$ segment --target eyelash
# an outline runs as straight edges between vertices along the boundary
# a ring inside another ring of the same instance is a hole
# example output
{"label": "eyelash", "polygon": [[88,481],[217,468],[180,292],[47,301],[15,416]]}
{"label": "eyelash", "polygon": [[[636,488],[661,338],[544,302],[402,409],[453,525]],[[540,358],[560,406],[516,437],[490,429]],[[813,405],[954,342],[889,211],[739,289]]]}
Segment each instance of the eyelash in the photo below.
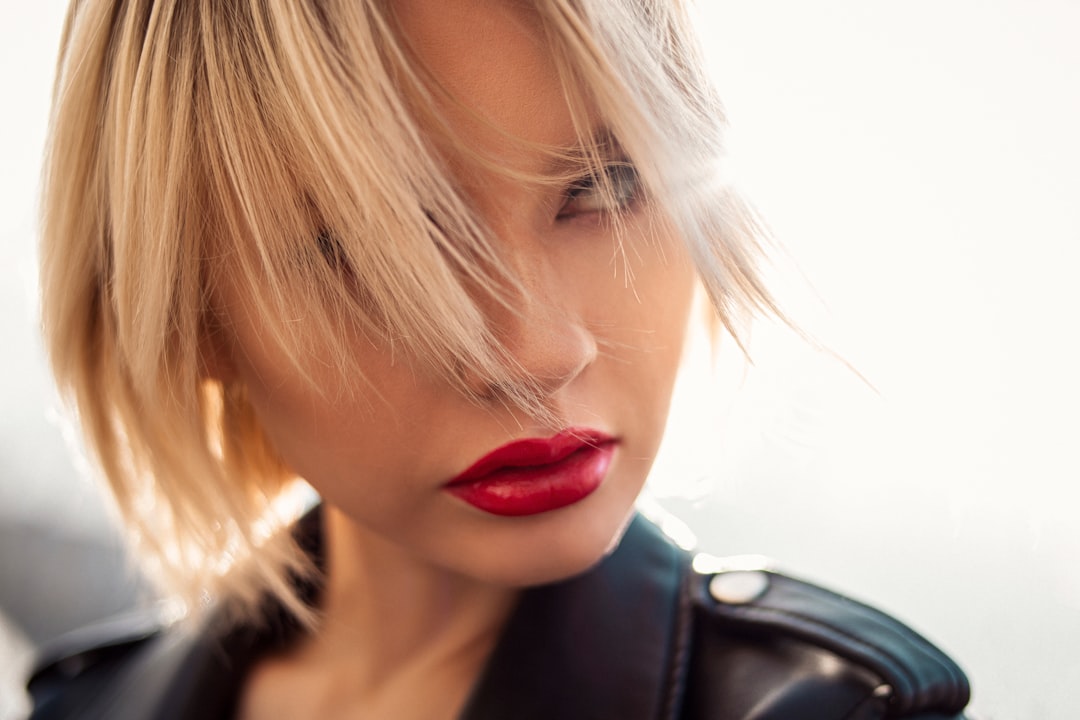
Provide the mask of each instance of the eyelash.
{"label": "eyelash", "polygon": [[[616,213],[630,208],[640,196],[641,188],[640,178],[635,167],[629,161],[617,161],[605,165],[600,172],[605,176],[603,181],[593,172],[572,183],[565,192],[565,199],[556,216],[556,220],[567,220],[578,216],[596,213]],[[580,203],[582,196],[589,198],[589,205],[583,208],[574,206],[575,202]]]}

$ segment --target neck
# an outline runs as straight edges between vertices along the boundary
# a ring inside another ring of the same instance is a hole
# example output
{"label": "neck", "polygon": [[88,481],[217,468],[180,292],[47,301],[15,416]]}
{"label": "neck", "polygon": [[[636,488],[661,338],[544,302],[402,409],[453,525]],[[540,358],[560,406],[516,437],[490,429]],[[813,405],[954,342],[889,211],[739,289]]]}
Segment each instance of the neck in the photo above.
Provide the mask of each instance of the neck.
{"label": "neck", "polygon": [[360,527],[330,505],[323,506],[323,542],[327,571],[319,608],[322,618],[317,631],[283,654],[266,658],[249,674],[237,716],[241,718],[292,718],[391,717],[407,720],[457,717],[495,644],[518,593],[511,589],[484,584],[426,563]]}
{"label": "neck", "polygon": [[326,506],[324,533],[328,570],[321,603],[322,623],[307,647],[321,659],[348,669],[351,682],[374,688],[384,686],[388,678],[398,677],[412,669],[424,668],[426,672],[448,672],[474,679],[490,652],[517,596],[514,590],[482,583],[414,558],[408,552],[357,525],[333,507]]}

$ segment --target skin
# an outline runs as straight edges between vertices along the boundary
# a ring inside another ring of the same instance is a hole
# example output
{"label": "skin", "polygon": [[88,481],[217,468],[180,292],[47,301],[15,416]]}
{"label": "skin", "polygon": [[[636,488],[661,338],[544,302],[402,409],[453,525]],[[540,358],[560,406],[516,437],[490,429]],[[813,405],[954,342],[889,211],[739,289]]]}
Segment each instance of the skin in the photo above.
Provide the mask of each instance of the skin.
{"label": "skin", "polygon": [[[693,295],[694,274],[681,246],[646,199],[636,200],[625,217],[626,267],[622,267],[604,211],[568,202],[562,193],[523,187],[499,175],[471,175],[461,180],[505,247],[531,298],[516,315],[490,307],[489,319],[520,363],[541,382],[560,426],[544,425],[497,402],[479,407],[424,369],[424,364],[358,338],[354,350],[386,403],[334,391],[334,379],[326,378],[322,394],[294,374],[285,358],[262,342],[273,318],[255,318],[238,295],[225,287],[217,300],[228,331],[217,374],[245,384],[259,420],[285,462],[319,491],[325,503],[329,571],[321,608],[325,618],[318,631],[281,656],[267,658],[255,668],[244,691],[240,717],[455,717],[488,656],[520,587],[569,577],[594,565],[619,541],[661,440]],[[397,0],[396,8],[416,52],[468,111],[446,108],[458,134],[523,171],[542,172],[545,159],[510,144],[477,116],[511,136],[550,145],[573,144],[575,134],[553,64],[538,38],[536,22],[520,4],[473,0]],[[445,483],[492,449],[525,437],[549,437],[565,427],[594,427],[619,439],[612,465],[600,489],[577,504],[535,516],[511,518],[490,516],[443,491]]]}

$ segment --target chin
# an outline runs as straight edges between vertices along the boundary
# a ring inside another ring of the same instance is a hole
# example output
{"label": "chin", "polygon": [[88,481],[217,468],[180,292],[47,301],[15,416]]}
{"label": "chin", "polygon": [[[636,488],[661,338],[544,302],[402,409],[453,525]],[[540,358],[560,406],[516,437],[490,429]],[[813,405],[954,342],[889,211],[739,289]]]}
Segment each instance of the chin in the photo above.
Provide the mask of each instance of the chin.
{"label": "chin", "polygon": [[582,505],[527,519],[526,524],[530,526],[510,529],[518,537],[509,537],[505,543],[494,541],[490,544],[499,555],[489,558],[490,564],[484,573],[491,583],[520,588],[557,582],[585,573],[611,554],[618,545],[632,517],[633,505],[619,511],[597,512]]}

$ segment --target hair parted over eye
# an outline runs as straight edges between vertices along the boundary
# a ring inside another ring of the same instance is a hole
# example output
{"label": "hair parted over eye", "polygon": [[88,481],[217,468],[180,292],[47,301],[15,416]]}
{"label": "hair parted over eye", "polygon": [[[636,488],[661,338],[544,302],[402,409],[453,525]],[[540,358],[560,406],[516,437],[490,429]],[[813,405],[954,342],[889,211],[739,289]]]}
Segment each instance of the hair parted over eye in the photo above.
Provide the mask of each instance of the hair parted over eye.
{"label": "hair parted over eye", "polygon": [[602,175],[593,172],[572,183],[565,193],[565,199],[556,216],[556,220],[567,220],[575,217],[599,213],[615,213],[630,209],[638,199],[641,193],[641,184],[637,170],[633,164],[628,161],[622,160],[606,164],[601,170]]}

